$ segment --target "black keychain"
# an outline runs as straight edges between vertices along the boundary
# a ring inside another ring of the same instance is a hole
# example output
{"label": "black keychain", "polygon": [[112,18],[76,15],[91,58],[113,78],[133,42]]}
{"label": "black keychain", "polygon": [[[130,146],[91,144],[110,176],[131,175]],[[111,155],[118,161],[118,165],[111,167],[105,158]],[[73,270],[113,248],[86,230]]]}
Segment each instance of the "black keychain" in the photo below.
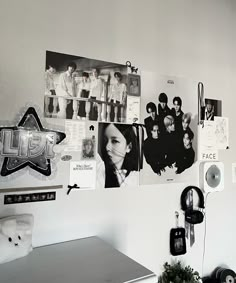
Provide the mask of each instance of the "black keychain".
{"label": "black keychain", "polygon": [[185,233],[185,229],[181,227],[178,227],[178,219],[179,215],[178,212],[175,213],[176,217],[176,228],[172,228],[170,231],[170,253],[174,256],[176,256],[181,255],[186,253],[186,244]]}

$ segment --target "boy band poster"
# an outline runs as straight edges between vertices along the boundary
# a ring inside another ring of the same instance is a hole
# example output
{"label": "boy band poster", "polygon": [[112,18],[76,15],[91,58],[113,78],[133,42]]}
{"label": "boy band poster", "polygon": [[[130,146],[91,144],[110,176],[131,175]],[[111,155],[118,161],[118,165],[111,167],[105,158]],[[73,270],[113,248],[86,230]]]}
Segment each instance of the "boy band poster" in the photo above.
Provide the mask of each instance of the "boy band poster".
{"label": "boy band poster", "polygon": [[[134,74],[128,74],[128,70],[126,65],[92,59],[79,56],[46,51],[44,117],[64,119],[76,123],[88,121],[93,122],[98,130],[95,137],[97,144],[97,154],[90,154],[96,161],[96,176],[97,186],[106,188],[135,187],[143,185],[171,182],[184,182],[196,175],[195,167],[197,154],[197,104],[196,82],[182,78],[161,76],[154,72],[141,72],[141,76]],[[87,156],[86,150],[94,148],[94,141],[85,139],[83,143],[83,155]],[[132,122],[142,125],[142,130],[138,129]]]}
{"label": "boy band poster", "polygon": [[126,123],[137,119],[139,113],[140,81],[138,80],[139,76],[128,76],[128,68],[125,64],[120,64],[74,55],[65,54],[46,50],[45,82],[44,111],[44,116],[48,118],[68,119],[92,121],[102,121],[121,122]]}
{"label": "boy band poster", "polygon": [[144,185],[171,182],[183,182],[191,180],[196,176],[195,166],[197,157],[197,106],[196,83],[190,80],[184,78],[165,76],[159,76],[155,73],[149,72],[142,72],[141,121],[144,125],[144,140],[142,149],[144,158],[142,168],[140,171],[140,185]]}

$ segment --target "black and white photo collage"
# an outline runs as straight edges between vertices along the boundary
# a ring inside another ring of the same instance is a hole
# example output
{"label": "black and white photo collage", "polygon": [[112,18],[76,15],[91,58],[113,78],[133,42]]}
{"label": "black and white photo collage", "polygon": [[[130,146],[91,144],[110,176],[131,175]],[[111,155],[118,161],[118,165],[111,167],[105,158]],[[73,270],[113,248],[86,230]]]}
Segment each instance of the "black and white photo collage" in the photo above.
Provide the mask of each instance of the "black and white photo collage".
{"label": "black and white photo collage", "polygon": [[[157,184],[169,182],[181,182],[191,179],[194,174],[194,167],[196,162],[197,136],[197,103],[196,84],[186,79],[163,76],[150,72],[141,72],[141,74],[130,74],[126,65],[114,63],[77,56],[48,51],[46,51],[44,107],[44,116],[48,119],[59,119],[64,122],[65,130],[67,134],[65,150],[71,153],[73,162],[84,162],[80,164],[75,164],[73,168],[89,168],[95,171],[93,175],[95,188],[121,188],[126,187],[137,188],[141,185]],[[73,183],[76,178],[76,173],[73,173]],[[86,185],[86,180],[82,183]]]}

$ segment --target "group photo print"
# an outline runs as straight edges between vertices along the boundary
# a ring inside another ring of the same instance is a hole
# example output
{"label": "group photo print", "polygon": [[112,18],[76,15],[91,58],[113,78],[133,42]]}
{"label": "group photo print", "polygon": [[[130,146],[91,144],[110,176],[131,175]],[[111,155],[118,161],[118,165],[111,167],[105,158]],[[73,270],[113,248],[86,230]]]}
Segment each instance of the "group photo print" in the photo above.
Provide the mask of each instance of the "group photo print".
{"label": "group photo print", "polygon": [[170,77],[166,76],[158,76],[157,74],[149,72],[142,72],[142,85],[141,108],[141,120],[145,130],[142,149],[143,159],[143,168],[140,172],[140,184],[160,183],[164,183],[168,181],[176,182],[180,182],[185,180],[191,178],[197,154],[197,97],[194,82],[183,78]]}
{"label": "group photo print", "polygon": [[127,117],[127,100],[129,100],[129,96],[140,95],[140,85],[137,77],[132,81],[132,85],[128,85],[128,69],[126,65],[97,60],[74,55],[64,54],[50,51],[46,51],[45,78],[44,117],[51,118],[98,121],[121,122],[126,123]]}

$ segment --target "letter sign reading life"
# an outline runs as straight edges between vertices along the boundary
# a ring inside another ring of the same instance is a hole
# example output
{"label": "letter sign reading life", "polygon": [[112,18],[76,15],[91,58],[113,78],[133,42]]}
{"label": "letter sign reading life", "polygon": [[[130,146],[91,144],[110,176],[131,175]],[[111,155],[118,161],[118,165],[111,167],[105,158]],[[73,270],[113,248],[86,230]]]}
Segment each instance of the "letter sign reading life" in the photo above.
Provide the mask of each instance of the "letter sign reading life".
{"label": "letter sign reading life", "polygon": [[[40,156],[45,151],[45,158],[53,158],[54,156],[53,147],[56,143],[56,133],[52,132],[37,132],[22,130],[17,130],[15,131],[7,129],[3,129],[1,132],[2,148],[2,156],[7,156],[11,157],[12,156],[26,158],[31,158]],[[16,140],[14,146],[13,143],[14,138]]]}
{"label": "letter sign reading life", "polygon": [[1,176],[7,176],[27,166],[46,176],[51,175],[51,168],[50,161],[55,155],[53,148],[55,144],[59,144],[66,136],[65,133],[53,130],[50,130],[43,127],[39,118],[34,108],[30,106],[16,127],[0,127],[1,148],[0,153],[0,157],[4,158],[1,170]]}

